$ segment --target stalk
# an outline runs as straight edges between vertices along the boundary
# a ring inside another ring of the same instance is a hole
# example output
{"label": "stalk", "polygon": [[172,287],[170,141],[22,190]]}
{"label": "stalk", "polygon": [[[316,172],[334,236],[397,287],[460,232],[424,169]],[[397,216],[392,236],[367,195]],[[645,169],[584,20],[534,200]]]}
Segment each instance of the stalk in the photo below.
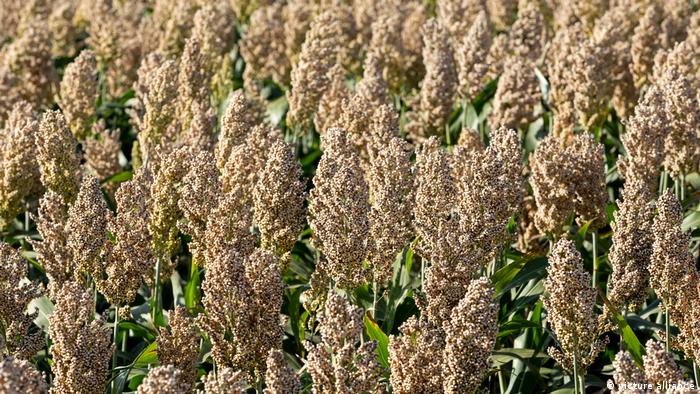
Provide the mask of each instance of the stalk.
{"label": "stalk", "polygon": [[24,230],[27,234],[29,231],[29,204],[27,203],[25,204],[24,221]]}
{"label": "stalk", "polygon": [[592,232],[592,250],[593,264],[592,285],[593,289],[597,288],[597,276],[598,272],[599,264],[597,253],[598,235],[597,230]]}
{"label": "stalk", "polygon": [[[112,368],[116,374],[116,370],[118,363],[117,350],[116,345],[117,347],[118,335],[119,313],[119,306],[115,306],[115,312],[113,332],[113,341],[115,348],[113,355],[112,362]],[[112,392],[115,392],[116,388],[116,379],[113,379],[112,384]]]}
{"label": "stalk", "polygon": [[156,320],[157,312],[159,308],[160,298],[160,281],[161,261],[161,257],[158,257],[156,265],[154,283],[153,306],[152,311],[152,316],[151,316],[154,326],[157,326]]}
{"label": "stalk", "polygon": [[503,371],[499,369],[498,374],[498,379],[500,392],[501,394],[505,393],[507,386],[506,388],[505,380],[503,375]]}
{"label": "stalk", "polygon": [[680,184],[680,195],[679,199],[681,203],[685,198],[685,176],[684,174],[680,174],[679,178]]}
{"label": "stalk", "polygon": [[699,387],[700,387],[700,368],[699,368],[696,360],[692,360],[692,363],[694,375],[694,379],[696,388]]}
{"label": "stalk", "polygon": [[376,313],[377,297],[377,293],[378,289],[377,288],[376,274],[377,273],[373,274],[373,303],[372,314],[372,318],[376,320]]}
{"label": "stalk", "polygon": [[574,374],[573,378],[574,382],[574,392],[575,394],[579,394],[580,392],[579,370],[578,359],[577,353],[575,350],[574,354],[574,358],[573,362],[574,362],[573,368],[574,368],[573,374]]}
{"label": "stalk", "polygon": [[668,309],[666,310],[665,329],[665,348],[666,352],[669,352],[669,345],[670,325],[670,313]]}

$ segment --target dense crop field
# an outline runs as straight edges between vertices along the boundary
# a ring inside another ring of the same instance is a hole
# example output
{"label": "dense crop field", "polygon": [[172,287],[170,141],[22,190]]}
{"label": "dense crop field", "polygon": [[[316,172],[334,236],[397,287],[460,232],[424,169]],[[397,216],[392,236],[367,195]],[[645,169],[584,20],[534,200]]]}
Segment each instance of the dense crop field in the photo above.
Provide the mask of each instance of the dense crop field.
{"label": "dense crop field", "polygon": [[142,394],[309,393],[685,393],[698,392],[700,343],[700,13],[694,0],[1,0],[0,15],[0,393],[92,394],[134,392]]}

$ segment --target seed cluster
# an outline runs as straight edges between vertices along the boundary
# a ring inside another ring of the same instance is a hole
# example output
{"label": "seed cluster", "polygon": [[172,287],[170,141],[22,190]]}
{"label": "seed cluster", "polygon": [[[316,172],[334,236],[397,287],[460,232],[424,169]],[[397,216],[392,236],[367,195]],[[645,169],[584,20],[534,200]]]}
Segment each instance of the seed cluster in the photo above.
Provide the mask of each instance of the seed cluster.
{"label": "seed cluster", "polygon": [[0,11],[0,392],[110,393],[443,393],[597,391],[612,373],[616,392],[626,383],[692,384],[700,354],[699,188],[700,156],[700,18],[696,1],[678,0],[283,0],[3,0]]}

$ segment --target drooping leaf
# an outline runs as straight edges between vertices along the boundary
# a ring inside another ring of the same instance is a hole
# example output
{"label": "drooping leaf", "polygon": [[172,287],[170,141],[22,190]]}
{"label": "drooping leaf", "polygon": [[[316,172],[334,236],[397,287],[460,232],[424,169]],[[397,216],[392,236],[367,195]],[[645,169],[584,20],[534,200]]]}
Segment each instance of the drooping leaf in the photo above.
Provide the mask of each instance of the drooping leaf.
{"label": "drooping leaf", "polygon": [[638,339],[636,335],[627,322],[617,309],[610,302],[601,289],[598,289],[599,295],[612,314],[615,322],[620,330],[625,347],[638,367],[642,368],[642,356],[646,353],[644,347]]}
{"label": "drooping leaf", "polygon": [[379,326],[369,314],[370,313],[365,313],[364,317],[364,321],[366,332],[370,339],[377,341],[377,348],[378,356],[379,360],[383,367],[389,368],[389,359],[388,344],[389,340],[387,335],[383,332]]}

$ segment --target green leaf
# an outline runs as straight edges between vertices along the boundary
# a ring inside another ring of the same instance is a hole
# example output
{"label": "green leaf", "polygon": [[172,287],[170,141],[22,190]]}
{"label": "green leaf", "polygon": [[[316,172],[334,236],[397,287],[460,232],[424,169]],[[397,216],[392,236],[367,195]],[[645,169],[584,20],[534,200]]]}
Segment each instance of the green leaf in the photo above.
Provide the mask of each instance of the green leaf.
{"label": "green leaf", "polygon": [[542,327],[537,324],[528,320],[517,319],[519,320],[514,320],[508,321],[500,325],[498,335],[499,338],[519,333],[523,330],[529,328],[533,328],[537,329]]}
{"label": "green leaf", "polygon": [[127,170],[128,171],[123,171],[113,175],[105,179],[100,184],[119,183],[127,181],[128,181],[132,179],[132,172]]}
{"label": "green leaf", "polygon": [[48,297],[44,296],[32,300],[28,308],[29,311],[33,311],[35,307],[38,311],[37,316],[34,321],[37,326],[41,327],[44,332],[48,332],[48,328],[49,324],[48,319],[52,314],[54,310],[54,305]]}
{"label": "green leaf", "polygon": [[413,260],[414,253],[413,248],[409,247],[406,253],[405,262],[405,272],[410,273],[411,271]]}
{"label": "green leaf", "polygon": [[500,367],[500,366],[517,359],[525,361],[536,356],[541,356],[541,354],[536,353],[534,349],[514,348],[503,348],[498,350],[493,351],[492,356],[492,360],[495,367]]}
{"label": "green leaf", "polygon": [[186,284],[184,293],[185,305],[188,311],[194,311],[198,306],[200,295],[200,271],[197,267],[193,267],[191,274],[190,280]]}
{"label": "green leaf", "polygon": [[389,368],[389,361],[388,344],[389,340],[387,335],[383,332],[379,326],[369,314],[370,313],[365,313],[364,317],[364,321],[367,334],[371,340],[376,340],[378,345],[377,348],[380,363],[381,363],[384,368]]}
{"label": "green leaf", "polygon": [[545,257],[528,255],[513,262],[500,269],[492,275],[492,281],[498,298],[507,291],[542,275],[543,276],[548,263]]}
{"label": "green leaf", "polygon": [[632,329],[624,318],[616,308],[611,303],[607,298],[601,288],[598,289],[599,295],[613,316],[615,323],[618,325],[625,347],[626,352],[627,350],[639,368],[642,368],[642,356],[645,354],[645,350]]}
{"label": "green leaf", "polygon": [[154,341],[147,346],[132,363],[133,367],[140,368],[145,368],[150,365],[154,365],[158,364],[157,351],[157,342]]}
{"label": "green leaf", "polygon": [[132,368],[147,368],[151,365],[158,365],[157,352],[157,342],[152,342],[145,348],[142,351],[136,359],[130,364],[126,366],[120,367],[114,371],[118,371],[118,373],[114,380],[115,385],[113,393],[122,393],[126,384],[129,379]]}

